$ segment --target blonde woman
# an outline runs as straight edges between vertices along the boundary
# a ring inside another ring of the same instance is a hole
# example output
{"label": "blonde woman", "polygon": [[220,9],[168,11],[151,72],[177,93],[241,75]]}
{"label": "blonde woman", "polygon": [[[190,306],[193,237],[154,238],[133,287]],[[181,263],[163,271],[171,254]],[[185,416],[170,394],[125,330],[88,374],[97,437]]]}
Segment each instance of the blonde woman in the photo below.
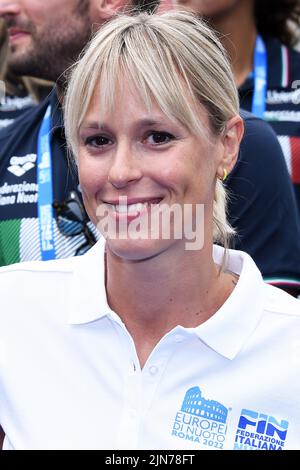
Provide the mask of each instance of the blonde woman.
{"label": "blonde woman", "polygon": [[232,231],[226,220],[223,180],[234,166],[243,132],[243,123],[238,112],[238,97],[231,71],[222,46],[208,27],[188,13],[171,12],[160,15],[121,16],[101,28],[74,69],[65,100],[66,134],[77,164],[84,202],[89,215],[104,236],[85,256],[43,263],[33,262],[3,268],[0,272],[0,421],[5,434],[4,449],[231,449],[238,448],[285,449],[300,446],[300,418],[298,410],[299,374],[300,303],[286,293],[264,283],[256,266],[247,254],[213,246],[214,241],[226,242]]}

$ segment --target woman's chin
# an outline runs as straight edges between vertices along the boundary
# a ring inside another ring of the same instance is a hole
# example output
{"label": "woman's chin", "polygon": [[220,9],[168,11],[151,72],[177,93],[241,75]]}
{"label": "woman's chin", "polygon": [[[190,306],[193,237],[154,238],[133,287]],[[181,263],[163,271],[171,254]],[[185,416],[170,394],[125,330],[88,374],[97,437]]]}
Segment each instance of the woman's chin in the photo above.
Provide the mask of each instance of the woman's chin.
{"label": "woman's chin", "polygon": [[155,257],[156,256],[163,252],[172,244],[172,240],[148,240],[142,239],[132,240],[128,239],[124,240],[116,239],[110,239],[108,236],[106,239],[107,247],[113,254],[122,259],[130,261],[140,261]]}

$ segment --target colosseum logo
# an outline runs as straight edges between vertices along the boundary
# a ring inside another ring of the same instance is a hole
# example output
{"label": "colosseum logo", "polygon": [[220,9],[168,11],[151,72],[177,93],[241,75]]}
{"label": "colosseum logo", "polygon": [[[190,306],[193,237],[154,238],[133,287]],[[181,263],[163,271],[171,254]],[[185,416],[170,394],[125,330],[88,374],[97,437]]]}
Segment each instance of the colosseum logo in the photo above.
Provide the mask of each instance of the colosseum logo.
{"label": "colosseum logo", "polygon": [[199,387],[192,387],[186,393],[182,405],[181,410],[177,412],[174,422],[172,432],[172,436],[199,444],[199,447],[206,446],[217,449],[223,449],[227,429],[226,420],[227,422],[228,409],[222,404],[214,400],[209,400],[204,398]]}

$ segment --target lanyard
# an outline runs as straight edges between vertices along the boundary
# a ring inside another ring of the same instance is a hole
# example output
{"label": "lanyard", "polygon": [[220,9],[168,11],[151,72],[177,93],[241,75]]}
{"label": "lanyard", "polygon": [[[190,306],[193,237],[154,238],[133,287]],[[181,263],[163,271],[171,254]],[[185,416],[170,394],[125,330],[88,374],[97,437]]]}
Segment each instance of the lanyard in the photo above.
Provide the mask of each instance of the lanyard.
{"label": "lanyard", "polygon": [[52,175],[52,159],[50,142],[51,124],[51,106],[49,105],[47,109],[40,128],[38,136],[37,151],[37,170],[38,192],[38,209],[39,229],[41,256],[43,261],[53,259],[55,258],[53,221],[53,210],[52,206],[53,198]]}
{"label": "lanyard", "polygon": [[252,107],[252,113],[257,116],[263,119],[265,114],[266,106],[267,84],[267,53],[265,44],[262,38],[258,34],[256,41],[254,59],[254,89]]}

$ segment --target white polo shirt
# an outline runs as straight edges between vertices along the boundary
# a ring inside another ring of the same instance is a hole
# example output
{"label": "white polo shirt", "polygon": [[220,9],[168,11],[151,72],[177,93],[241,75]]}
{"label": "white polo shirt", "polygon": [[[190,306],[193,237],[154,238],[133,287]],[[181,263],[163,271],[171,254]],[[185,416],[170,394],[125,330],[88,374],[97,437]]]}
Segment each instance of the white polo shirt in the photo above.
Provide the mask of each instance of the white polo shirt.
{"label": "white polo shirt", "polygon": [[[240,275],[237,286],[220,310],[206,322],[197,328],[176,327],[160,340],[141,371],[133,341],[121,319],[108,307],[104,283],[104,242],[100,241],[86,255],[76,258],[46,262],[30,262],[0,269],[0,422],[6,434],[4,449],[281,449],[300,449],[300,302],[282,291],[263,283],[260,273],[251,258],[246,253],[229,251],[228,269]],[[215,262],[220,263],[223,253],[222,248],[214,247]]]}

